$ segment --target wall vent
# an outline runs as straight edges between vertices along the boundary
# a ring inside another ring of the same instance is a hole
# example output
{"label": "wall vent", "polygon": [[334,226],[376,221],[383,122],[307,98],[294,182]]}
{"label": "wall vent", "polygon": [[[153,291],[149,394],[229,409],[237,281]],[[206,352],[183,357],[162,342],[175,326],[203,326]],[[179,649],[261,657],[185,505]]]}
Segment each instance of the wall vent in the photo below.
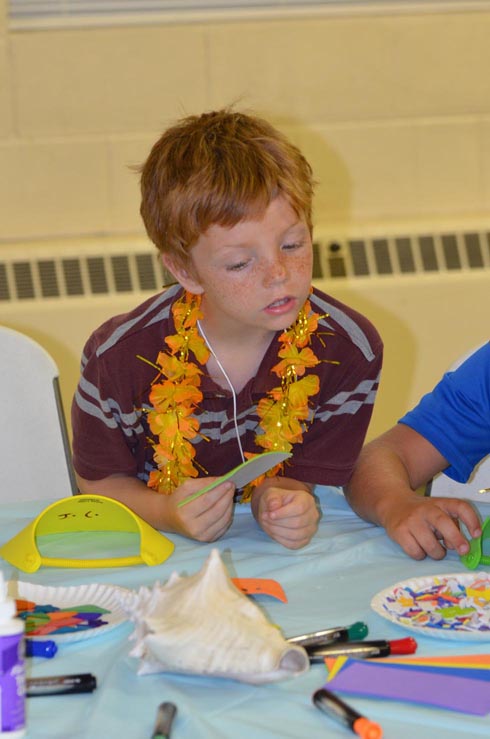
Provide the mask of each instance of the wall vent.
{"label": "wall vent", "polygon": [[87,296],[99,296],[138,292],[157,292],[161,287],[174,281],[171,275],[164,269],[156,251],[142,251],[134,252],[134,245],[128,245],[128,252],[107,254],[106,246],[101,246],[98,254],[92,254],[84,256],[63,256],[64,250],[63,246],[57,246],[52,249],[53,256],[49,258],[37,256],[34,248],[30,249],[30,258],[20,258],[11,252],[7,258],[0,246],[0,302],[64,298]]}
{"label": "wall vent", "polygon": [[349,278],[390,275],[411,275],[490,268],[490,231],[474,231],[433,234],[403,235],[370,238],[337,240],[325,238],[315,241],[314,278]]}
{"label": "wall vent", "polygon": [[[388,428],[430,388],[454,359],[489,337],[486,307],[490,286],[490,228],[484,223],[479,226],[426,228],[415,233],[398,225],[393,235],[383,231],[345,233],[339,229],[316,230],[314,250],[314,285],[370,318],[381,334],[385,345],[385,356],[381,388],[369,434],[375,436]],[[111,316],[129,311],[173,279],[162,267],[157,250],[143,237],[100,238],[0,245],[0,322],[25,333],[41,343],[58,363],[64,408],[68,411],[79,376],[79,362],[85,342],[92,331]]]}
{"label": "wall vent", "polygon": [[[146,244],[128,241],[124,251],[116,241],[109,248],[103,242],[99,247],[91,241],[89,254],[84,254],[83,246],[74,254],[69,253],[73,248],[57,244],[52,247],[48,257],[45,247],[22,249],[23,257],[17,256],[21,248],[0,247],[0,302],[58,299],[69,297],[114,295],[135,292],[156,292],[164,285],[172,283],[173,278],[163,267],[156,251]],[[414,276],[422,274],[456,272],[460,270],[490,270],[490,231],[471,231],[434,234],[402,235],[381,237],[336,239],[325,235],[314,240],[313,280],[353,278],[367,278],[377,276]]]}

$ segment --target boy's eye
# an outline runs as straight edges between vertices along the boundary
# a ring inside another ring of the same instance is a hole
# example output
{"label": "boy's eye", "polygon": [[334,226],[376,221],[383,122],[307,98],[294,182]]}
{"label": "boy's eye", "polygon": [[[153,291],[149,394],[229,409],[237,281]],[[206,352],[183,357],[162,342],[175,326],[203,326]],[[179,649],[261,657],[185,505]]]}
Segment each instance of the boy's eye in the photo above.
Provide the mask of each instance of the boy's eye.
{"label": "boy's eye", "polygon": [[303,246],[303,242],[299,241],[295,242],[289,243],[284,244],[282,248],[285,250],[295,250],[300,248]]}
{"label": "boy's eye", "polygon": [[239,271],[246,267],[248,263],[248,261],[242,261],[236,263],[232,265],[227,266],[226,269],[228,271]]}

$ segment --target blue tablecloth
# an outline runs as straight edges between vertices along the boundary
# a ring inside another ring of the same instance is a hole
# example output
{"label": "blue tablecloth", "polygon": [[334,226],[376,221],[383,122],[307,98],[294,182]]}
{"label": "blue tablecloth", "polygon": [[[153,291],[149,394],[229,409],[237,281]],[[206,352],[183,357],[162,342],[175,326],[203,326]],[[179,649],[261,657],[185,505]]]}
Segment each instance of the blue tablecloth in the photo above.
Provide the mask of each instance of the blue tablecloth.
{"label": "blue tablecloth", "polygon": [[[237,506],[234,523],[223,539],[213,544],[199,544],[173,534],[169,536],[176,544],[174,554],[162,565],[79,570],[43,567],[34,574],[26,574],[1,561],[4,577],[46,585],[66,585],[100,582],[136,589],[141,585],[167,581],[171,573],[192,574],[200,570],[212,547],[217,547],[232,577],[261,577],[277,579],[287,593],[287,604],[266,596],[256,596],[256,601],[287,636],[363,620],[369,625],[369,639],[397,639],[410,633],[383,618],[370,609],[371,598],[381,590],[407,578],[467,571],[451,551],[443,562],[410,560],[381,530],[359,519],[348,506],[338,489],[317,488],[323,515],[317,535],[307,547],[298,551],[289,551],[268,538],[254,523],[248,506]],[[61,645],[54,660],[28,659],[28,675],[37,676],[92,672],[98,677],[98,688],[94,693],[27,699],[28,735],[29,739],[97,739],[107,736],[129,739],[149,739],[159,703],[172,700],[179,708],[172,735],[173,739],[252,739],[349,736],[349,732],[312,706],[311,695],[325,682],[326,672],[323,665],[314,665],[301,677],[257,687],[230,680],[167,674],[137,676],[137,661],[129,656],[131,624],[125,623],[111,631],[83,641]],[[385,739],[423,739],[489,736],[490,717],[481,718],[398,702],[343,697],[360,712],[383,725]],[[47,506],[46,502],[0,504],[0,544],[6,542]],[[490,642],[467,642],[417,637],[420,655],[479,653],[490,653]]]}

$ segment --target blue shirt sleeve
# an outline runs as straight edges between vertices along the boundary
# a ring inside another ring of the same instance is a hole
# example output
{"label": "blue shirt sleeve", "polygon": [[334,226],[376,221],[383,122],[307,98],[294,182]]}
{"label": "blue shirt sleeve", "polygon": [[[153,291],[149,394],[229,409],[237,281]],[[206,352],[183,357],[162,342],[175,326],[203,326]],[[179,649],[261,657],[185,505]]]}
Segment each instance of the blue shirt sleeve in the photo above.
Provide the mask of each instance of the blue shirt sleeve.
{"label": "blue shirt sleeve", "polygon": [[431,393],[424,396],[416,407],[398,421],[412,428],[427,439],[449,461],[449,467],[444,470],[445,474],[459,482],[466,482],[470,476],[475,465],[490,452],[490,343],[487,343],[472,355],[454,371],[447,372]]}

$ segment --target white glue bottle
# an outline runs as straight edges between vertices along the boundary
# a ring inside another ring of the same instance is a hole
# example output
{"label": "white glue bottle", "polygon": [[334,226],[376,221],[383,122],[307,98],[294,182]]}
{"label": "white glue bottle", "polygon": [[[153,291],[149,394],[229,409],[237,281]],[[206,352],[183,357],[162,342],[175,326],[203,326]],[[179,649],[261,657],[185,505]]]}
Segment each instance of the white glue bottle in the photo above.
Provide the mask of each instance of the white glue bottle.
{"label": "white glue bottle", "polygon": [[25,671],[24,656],[25,652],[24,639],[24,620],[15,617],[16,609],[14,600],[8,597],[6,584],[0,570],[0,737],[11,739],[17,739],[25,735]]}

